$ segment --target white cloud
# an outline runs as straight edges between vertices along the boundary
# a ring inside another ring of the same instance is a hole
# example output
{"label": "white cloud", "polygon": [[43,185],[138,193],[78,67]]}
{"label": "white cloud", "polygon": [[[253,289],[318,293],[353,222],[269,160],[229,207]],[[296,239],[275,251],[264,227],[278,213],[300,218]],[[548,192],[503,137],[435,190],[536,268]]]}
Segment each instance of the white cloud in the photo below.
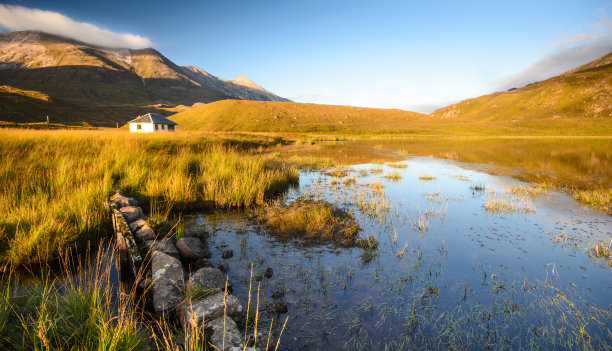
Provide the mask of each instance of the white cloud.
{"label": "white cloud", "polygon": [[91,44],[108,47],[129,48],[140,48],[153,46],[151,42],[148,38],[133,34],[127,33],[117,33],[94,25],[89,23],[76,21],[60,13],[56,12],[30,8],[0,4],[0,27],[10,31],[27,30],[36,30],[71,38]]}
{"label": "white cloud", "polygon": [[527,84],[547,79],[600,57],[612,51],[612,20],[606,18],[591,27],[592,33],[581,33],[564,39],[558,42],[555,52],[545,55],[539,60],[530,65],[524,69],[500,80],[493,86],[497,90],[506,90],[513,87],[521,87]]}

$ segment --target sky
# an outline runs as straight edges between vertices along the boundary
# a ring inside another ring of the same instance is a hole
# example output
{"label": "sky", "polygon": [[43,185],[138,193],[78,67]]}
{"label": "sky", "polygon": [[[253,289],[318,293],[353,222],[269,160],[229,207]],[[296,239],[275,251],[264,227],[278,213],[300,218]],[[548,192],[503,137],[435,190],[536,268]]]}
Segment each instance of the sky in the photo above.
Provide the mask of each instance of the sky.
{"label": "sky", "polygon": [[178,65],[195,65],[218,77],[230,79],[242,74],[275,94],[300,102],[403,109],[426,112],[464,99],[524,85],[551,77],[612,51],[612,0],[500,1],[400,1],[374,0],[186,1],[151,0],[144,2],[107,0],[103,1],[0,1],[0,31],[36,29],[66,36],[98,45],[137,48],[152,46]]}

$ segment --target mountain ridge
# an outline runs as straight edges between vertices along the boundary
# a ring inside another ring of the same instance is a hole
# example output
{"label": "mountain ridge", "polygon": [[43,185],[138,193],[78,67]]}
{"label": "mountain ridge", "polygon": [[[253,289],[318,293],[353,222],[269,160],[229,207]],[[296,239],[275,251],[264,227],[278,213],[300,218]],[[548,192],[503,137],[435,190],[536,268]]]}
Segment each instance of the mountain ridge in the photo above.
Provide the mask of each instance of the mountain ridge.
{"label": "mountain ridge", "polygon": [[[0,90],[0,108],[5,120],[22,122],[41,121],[40,113],[51,115],[55,121],[72,124],[81,120],[97,125],[111,125],[131,119],[133,115],[124,115],[127,110],[140,113],[155,105],[175,106],[229,99],[242,99],[288,101],[252,83],[256,88],[216,77],[199,68],[180,66],[170,60],[154,48],[134,49],[110,48],[92,45],[55,35],[37,31],[20,31],[0,34],[0,82],[9,88]],[[50,96],[52,101],[42,105],[32,105],[31,101],[16,92],[23,90],[39,92]],[[112,118],[110,122],[78,111],[83,107]],[[154,111],[168,116],[171,112],[162,110]],[[115,112],[112,106],[122,106]],[[18,108],[19,103],[24,104],[23,108]]]}

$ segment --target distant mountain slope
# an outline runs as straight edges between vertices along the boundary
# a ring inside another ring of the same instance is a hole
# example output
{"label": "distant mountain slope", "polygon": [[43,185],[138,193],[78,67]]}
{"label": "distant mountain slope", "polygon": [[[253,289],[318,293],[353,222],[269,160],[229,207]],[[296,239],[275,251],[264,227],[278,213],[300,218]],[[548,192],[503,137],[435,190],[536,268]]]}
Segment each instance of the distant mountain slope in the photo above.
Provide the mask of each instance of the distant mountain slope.
{"label": "distant mountain slope", "polygon": [[[282,101],[288,101],[267,91],[244,77],[231,81],[220,79],[196,67],[184,67],[176,65],[154,49],[150,48],[138,50],[103,48],[36,31],[23,31],[0,34],[0,84],[6,88],[0,90],[0,120],[25,122],[42,120],[41,114],[50,115],[56,122],[73,123],[84,121],[99,125],[112,125],[132,119],[138,111],[157,112],[168,115],[167,110],[152,111],[160,104],[171,106],[182,104],[189,105],[198,102],[208,102],[231,98]],[[20,91],[31,91],[50,96],[49,101],[31,100],[28,96],[20,94]]]}
{"label": "distant mountain slope", "polygon": [[547,80],[531,84],[521,88],[503,92],[499,92],[470,99],[433,111],[432,116],[455,122],[472,122],[483,121],[505,123],[526,124],[536,120],[540,123],[547,121],[554,125],[558,121],[587,118],[612,120],[612,52],[603,57]]}
{"label": "distant mountain slope", "polygon": [[395,109],[380,109],[345,106],[287,102],[274,102],[231,100],[226,100],[205,104],[199,104],[187,110],[169,117],[179,124],[181,130],[234,131],[279,132],[354,132],[358,133],[377,132],[412,132],[415,127],[426,128],[426,115],[414,112]]}

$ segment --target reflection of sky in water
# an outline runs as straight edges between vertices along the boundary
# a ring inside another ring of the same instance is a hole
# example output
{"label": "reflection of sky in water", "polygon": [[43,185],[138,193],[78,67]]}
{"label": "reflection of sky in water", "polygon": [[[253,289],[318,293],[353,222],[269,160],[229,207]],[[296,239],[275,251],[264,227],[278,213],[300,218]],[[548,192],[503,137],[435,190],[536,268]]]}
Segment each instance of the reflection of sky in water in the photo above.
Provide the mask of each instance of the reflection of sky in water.
{"label": "reflection of sky in water", "polygon": [[[358,183],[380,181],[394,209],[393,226],[386,226],[360,213],[352,195],[360,191],[357,185],[329,185],[333,178],[317,172],[303,172],[300,179],[300,188],[289,193],[288,200],[316,190],[324,191],[328,200],[354,212],[362,225],[362,236],[375,235],[380,243],[378,254],[368,263],[361,249],[336,249],[330,246],[309,247],[279,242],[266,235],[262,228],[238,214],[216,218],[199,215],[187,218],[187,231],[211,230],[210,245],[234,250],[235,258],[225,261],[213,256],[213,261],[227,263],[235,294],[244,302],[247,294],[250,262],[254,264],[255,275],[272,266],[275,273],[272,279],[262,279],[263,306],[270,301],[271,292],[282,290],[289,305],[289,321],[281,346],[287,349],[354,348],[379,349],[403,340],[413,347],[445,348],[445,344],[436,344],[434,336],[453,337],[452,345],[480,348],[490,339],[517,347],[524,346],[529,342],[550,347],[550,339],[543,339],[528,330],[558,323],[558,318],[564,313],[559,295],[572,301],[580,312],[588,310],[588,303],[607,309],[612,303],[611,268],[586,256],[585,248],[590,244],[612,238],[612,217],[578,207],[568,196],[554,192],[531,201],[537,208],[535,213],[525,214],[504,213],[496,214],[487,213],[484,207],[489,191],[503,192],[506,185],[519,183],[511,178],[494,176],[459,167],[458,163],[425,157],[416,157],[406,161],[407,168],[392,168],[385,165],[381,174],[369,172],[375,165],[352,166],[348,177],[356,176]],[[586,330],[594,337],[611,343],[607,328],[592,322]],[[438,215],[429,216],[427,230],[420,231],[412,224],[427,211],[439,211]],[[570,243],[577,242],[580,248],[553,242],[558,234],[567,234]],[[391,172],[398,172],[403,176],[398,182],[382,177]],[[483,183],[488,188],[480,193],[469,187]],[[418,178],[425,173],[438,178],[427,182]],[[490,311],[493,318],[485,323],[481,311]],[[603,322],[612,321],[608,310]],[[359,174],[359,170],[369,171],[365,177]],[[567,321],[574,328],[577,321]]]}

